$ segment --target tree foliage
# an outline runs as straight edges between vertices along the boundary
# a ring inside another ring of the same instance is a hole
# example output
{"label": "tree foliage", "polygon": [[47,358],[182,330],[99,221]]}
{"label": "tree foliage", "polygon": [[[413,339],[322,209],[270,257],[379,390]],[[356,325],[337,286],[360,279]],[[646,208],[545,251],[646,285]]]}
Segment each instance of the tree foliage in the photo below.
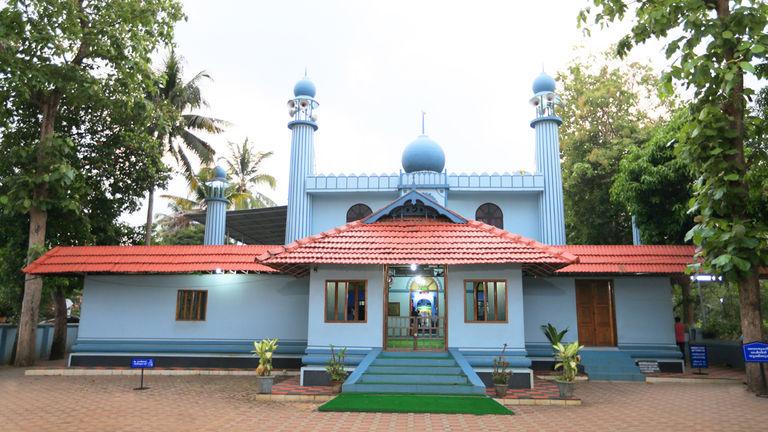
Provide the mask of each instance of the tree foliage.
{"label": "tree foliage", "polygon": [[675,148],[680,145],[681,131],[690,120],[687,108],[678,110],[668,121],[661,122],[652,132],[649,139],[637,146],[631,147],[621,161],[611,189],[611,196],[613,200],[624,204],[630,214],[634,215],[641,234],[643,244],[683,244],[686,233],[693,227],[693,219],[688,212],[688,203],[692,195],[693,177],[687,164],[676,155]]}
{"label": "tree foliage", "polygon": [[620,161],[630,150],[647,140],[656,115],[667,110],[667,105],[656,97],[657,79],[648,67],[637,63],[621,64],[609,55],[606,59],[587,58],[574,60],[558,78],[562,85],[561,98],[564,104],[560,112],[565,122],[560,127],[565,214],[568,242],[574,244],[625,244],[631,242],[631,217],[625,204],[612,199],[610,191],[617,173]]}
{"label": "tree foliage", "polygon": [[[156,146],[148,136],[146,117],[153,117],[153,107],[146,99],[154,81],[149,58],[159,45],[171,43],[174,23],[183,17],[177,0],[17,0],[8,2],[0,11],[0,108],[4,156],[0,172],[3,176],[0,204],[6,212],[28,216],[28,260],[42,253],[54,238],[87,238],[79,231],[90,229],[97,234],[96,224],[136,205],[131,188],[141,186],[143,175],[145,183],[158,182],[161,171],[155,163]],[[34,363],[34,340],[42,287],[40,277],[26,277],[20,322],[17,366]],[[88,225],[63,224],[60,231],[48,231],[48,221],[73,216],[73,221],[89,221]],[[120,201],[126,192],[128,198],[116,207],[107,203],[114,199]],[[93,207],[84,208],[84,202],[93,203]]]}
{"label": "tree foliage", "polygon": [[256,188],[267,186],[274,190],[276,186],[276,179],[271,175],[263,171],[263,162],[274,154],[270,152],[256,151],[246,138],[240,145],[229,142],[230,155],[223,159],[234,187],[235,194],[232,199],[233,209],[245,209],[275,206],[275,202]]}
{"label": "tree foliage", "polygon": [[[678,150],[697,178],[690,207],[696,224],[687,236],[698,245],[702,270],[723,276],[727,282],[738,284],[742,333],[746,341],[764,339],[760,306],[759,269],[768,265],[768,220],[765,216],[768,199],[761,168],[766,155],[764,151],[745,151],[745,142],[765,130],[765,120],[747,111],[747,101],[755,96],[755,91],[745,80],[745,75],[751,75],[758,80],[768,77],[768,3],[760,0],[682,0],[656,1],[592,0],[596,10],[586,9],[579,14],[580,23],[587,23],[591,16],[596,24],[606,25],[627,18],[632,20],[631,30],[617,44],[617,54],[624,56],[636,45],[652,40],[661,40],[670,63],[662,78],[666,93],[672,94],[676,82],[693,92],[694,101],[690,106],[691,120],[684,129],[686,138]],[[750,391],[768,394],[768,384],[759,364],[747,364],[747,380]]]}
{"label": "tree foliage", "polygon": [[[194,155],[204,166],[212,163],[215,151],[206,140],[199,135],[200,132],[216,134],[223,132],[222,126],[227,123],[222,120],[192,112],[209,106],[202,95],[200,85],[203,80],[211,80],[210,74],[202,70],[185,82],[182,60],[175,50],[171,50],[165,60],[162,68],[156,80],[150,99],[160,114],[150,128],[151,133],[160,141],[165,143],[165,150],[174,160],[181,173],[188,181],[192,189],[198,188],[193,161],[190,156]],[[148,246],[151,242],[154,205],[154,188],[149,190],[145,242]]]}

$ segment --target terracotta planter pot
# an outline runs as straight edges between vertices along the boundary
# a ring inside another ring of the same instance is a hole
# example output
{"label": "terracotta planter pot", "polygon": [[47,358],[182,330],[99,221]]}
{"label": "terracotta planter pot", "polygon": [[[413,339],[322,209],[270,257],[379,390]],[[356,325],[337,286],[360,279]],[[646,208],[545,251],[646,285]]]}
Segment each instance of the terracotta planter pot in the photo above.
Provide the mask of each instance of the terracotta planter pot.
{"label": "terracotta planter pot", "polygon": [[569,399],[573,397],[574,389],[574,382],[556,381],[558,387],[559,393],[560,398],[565,399]]}
{"label": "terracotta planter pot", "polygon": [[508,384],[494,384],[495,388],[495,391],[497,398],[503,398],[506,396],[508,389]]}
{"label": "terracotta planter pot", "polygon": [[257,384],[257,392],[260,394],[272,394],[272,388],[274,380],[274,376],[256,376]]}
{"label": "terracotta planter pot", "polygon": [[331,388],[333,393],[337,393],[335,394],[341,393],[342,385],[345,382],[342,380],[338,381],[332,380],[330,382]]}

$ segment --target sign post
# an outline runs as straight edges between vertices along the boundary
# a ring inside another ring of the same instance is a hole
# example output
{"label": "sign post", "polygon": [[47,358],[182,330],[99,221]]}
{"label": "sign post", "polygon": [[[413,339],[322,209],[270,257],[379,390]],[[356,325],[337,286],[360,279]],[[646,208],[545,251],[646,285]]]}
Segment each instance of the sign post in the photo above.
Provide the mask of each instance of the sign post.
{"label": "sign post", "polygon": [[700,370],[708,367],[708,362],[707,349],[706,345],[689,345],[690,359],[691,363],[691,367],[699,370],[693,373],[697,374],[706,374]]}
{"label": "sign post", "polygon": [[[768,343],[756,341],[744,344],[743,345],[743,354],[745,362],[760,363],[768,363]],[[765,378],[765,368],[761,368],[761,375],[764,380]],[[758,397],[768,397],[768,394],[759,394]]]}
{"label": "sign post", "polygon": [[761,342],[755,341],[756,342],[747,343],[743,345],[743,354],[745,362],[753,362],[764,363],[768,362],[768,343]]}
{"label": "sign post", "polygon": [[140,387],[133,389],[136,390],[144,390],[150,388],[144,386],[144,369],[148,369],[154,368],[154,358],[131,358],[131,369],[141,369]]}

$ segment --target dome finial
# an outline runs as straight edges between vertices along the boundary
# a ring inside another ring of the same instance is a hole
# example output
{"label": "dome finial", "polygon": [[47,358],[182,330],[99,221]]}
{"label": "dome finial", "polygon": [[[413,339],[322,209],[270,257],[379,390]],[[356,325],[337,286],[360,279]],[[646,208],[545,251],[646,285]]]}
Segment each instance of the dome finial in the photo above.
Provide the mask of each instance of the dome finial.
{"label": "dome finial", "polygon": [[421,134],[424,135],[425,135],[425,119],[426,113],[423,109],[421,112]]}

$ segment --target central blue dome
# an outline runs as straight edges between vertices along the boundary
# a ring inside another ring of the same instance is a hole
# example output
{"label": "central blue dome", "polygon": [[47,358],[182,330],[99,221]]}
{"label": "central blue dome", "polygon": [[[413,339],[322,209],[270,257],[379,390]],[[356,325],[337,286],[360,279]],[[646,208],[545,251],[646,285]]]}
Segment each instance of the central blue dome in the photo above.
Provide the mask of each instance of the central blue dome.
{"label": "central blue dome", "polygon": [[314,99],[316,92],[316,88],[313,82],[306,77],[304,77],[295,84],[294,89],[294,93],[295,97],[306,96]]}
{"label": "central blue dome", "polygon": [[402,165],[404,172],[409,173],[419,171],[425,171],[442,172],[445,166],[445,155],[439,144],[425,135],[420,135],[417,139],[410,143],[405,149],[402,156]]}
{"label": "central blue dome", "polygon": [[543,72],[534,80],[532,87],[534,94],[545,92],[555,92],[556,87],[556,83],[554,79],[550,76]]}

